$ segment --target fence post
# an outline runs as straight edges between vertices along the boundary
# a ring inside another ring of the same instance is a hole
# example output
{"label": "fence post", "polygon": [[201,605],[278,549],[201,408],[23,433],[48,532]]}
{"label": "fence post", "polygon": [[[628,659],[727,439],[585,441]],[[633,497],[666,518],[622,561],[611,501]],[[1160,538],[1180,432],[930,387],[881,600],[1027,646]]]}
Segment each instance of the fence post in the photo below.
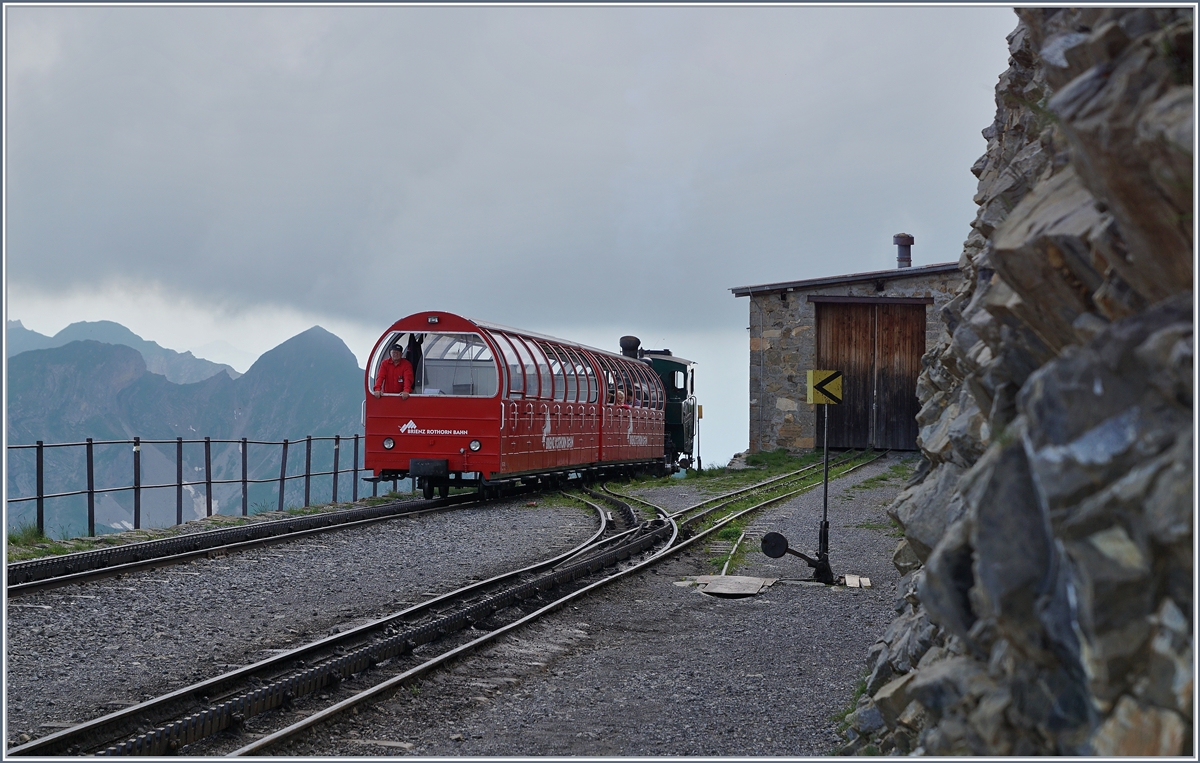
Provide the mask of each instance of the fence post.
{"label": "fence post", "polygon": [[38,440],[36,446],[36,522],[39,535],[44,535],[45,524],[44,521],[44,471],[43,467],[44,461],[44,446],[43,441]]}
{"label": "fence post", "polygon": [[306,439],[305,472],[304,476],[305,480],[304,485],[304,507],[310,506],[311,453],[312,437],[310,434]]}
{"label": "fence post", "polygon": [[352,500],[358,502],[358,474],[359,470],[358,466],[359,460],[359,434],[354,435],[353,458],[353,479]]}
{"label": "fence post", "polygon": [[93,438],[88,437],[86,441],[86,466],[87,474],[88,506],[87,515],[88,537],[95,536],[95,504],[94,481]]}
{"label": "fence post", "polygon": [[334,435],[334,445],[332,479],[332,502],[337,504],[338,496],[338,476],[340,449],[340,435]]}
{"label": "fence post", "polygon": [[133,442],[134,482],[133,488],[134,490],[134,530],[140,529],[141,509],[141,489],[140,485],[141,481],[140,468],[140,437],[134,437]]}
{"label": "fence post", "polygon": [[248,480],[247,458],[248,440],[243,436],[241,443],[242,493],[242,516],[248,516],[248,491],[247,478]]}
{"label": "fence post", "polygon": [[183,441],[182,437],[177,437],[176,457],[177,461],[177,519],[176,524],[183,524]]}
{"label": "fence post", "polygon": [[288,444],[288,440],[285,438],[282,443],[280,482],[278,504],[278,509],[281,513],[284,508],[284,501],[286,474]]}
{"label": "fence post", "polygon": [[211,461],[211,442],[210,437],[204,437],[205,461],[206,506],[206,515],[212,517],[212,498],[211,494],[212,488]]}

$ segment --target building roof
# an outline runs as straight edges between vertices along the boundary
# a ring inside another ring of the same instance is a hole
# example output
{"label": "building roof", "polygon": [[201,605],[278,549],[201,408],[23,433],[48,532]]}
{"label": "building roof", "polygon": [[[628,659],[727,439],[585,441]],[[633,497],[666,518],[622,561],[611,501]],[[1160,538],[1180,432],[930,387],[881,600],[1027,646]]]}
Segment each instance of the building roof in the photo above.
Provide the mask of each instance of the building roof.
{"label": "building roof", "polygon": [[917,267],[901,268],[811,279],[746,286],[734,287],[729,290],[737,297],[748,296],[756,294],[809,289],[818,287],[852,283],[911,278],[950,272],[957,272],[959,268],[958,261],[950,263],[943,263]]}

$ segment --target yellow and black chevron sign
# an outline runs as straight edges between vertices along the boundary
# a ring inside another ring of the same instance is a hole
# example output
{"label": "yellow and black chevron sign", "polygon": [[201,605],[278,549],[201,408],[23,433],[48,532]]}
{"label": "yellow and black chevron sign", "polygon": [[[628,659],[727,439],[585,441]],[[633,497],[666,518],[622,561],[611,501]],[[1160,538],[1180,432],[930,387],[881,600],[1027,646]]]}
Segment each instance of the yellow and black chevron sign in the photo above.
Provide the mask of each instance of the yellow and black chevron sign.
{"label": "yellow and black chevron sign", "polygon": [[842,400],[842,372],[834,370],[807,370],[808,391],[807,402],[819,404],[840,404]]}

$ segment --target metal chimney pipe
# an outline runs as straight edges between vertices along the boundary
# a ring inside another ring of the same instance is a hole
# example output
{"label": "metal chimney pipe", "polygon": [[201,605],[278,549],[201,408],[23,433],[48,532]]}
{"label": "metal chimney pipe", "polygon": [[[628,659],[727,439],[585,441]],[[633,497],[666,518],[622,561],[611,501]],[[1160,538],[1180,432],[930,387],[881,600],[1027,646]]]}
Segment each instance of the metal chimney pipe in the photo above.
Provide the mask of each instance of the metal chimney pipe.
{"label": "metal chimney pipe", "polygon": [[915,243],[915,239],[912,235],[905,233],[900,233],[893,236],[893,243],[898,247],[897,254],[897,268],[906,268],[911,267],[912,263],[911,258],[911,246]]}

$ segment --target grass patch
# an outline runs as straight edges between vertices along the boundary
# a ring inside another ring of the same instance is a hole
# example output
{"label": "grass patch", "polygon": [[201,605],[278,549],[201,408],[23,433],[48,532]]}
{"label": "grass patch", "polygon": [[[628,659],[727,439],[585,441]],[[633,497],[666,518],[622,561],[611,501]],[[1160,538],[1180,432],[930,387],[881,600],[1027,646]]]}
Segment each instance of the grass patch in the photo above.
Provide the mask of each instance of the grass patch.
{"label": "grass patch", "polygon": [[325,509],[322,505],[311,505],[307,507],[298,507],[290,506],[285,509],[285,513],[290,515],[297,516],[310,515],[318,513],[322,513]]}
{"label": "grass patch", "polygon": [[20,524],[9,533],[6,560],[10,562],[23,561],[53,555],[62,555],[74,552],[93,549],[102,544],[95,538],[82,538],[55,540],[38,531],[35,523]]}
{"label": "grass patch", "polygon": [[792,456],[786,448],[780,448],[773,451],[767,452],[762,452],[748,455],[745,460],[749,466],[764,468],[782,467],[786,466],[796,458]]}
{"label": "grass patch", "polygon": [[[715,493],[725,492],[808,466],[821,461],[823,455],[818,450],[797,456],[782,448],[768,453],[753,454],[747,457],[748,469],[730,469],[725,465],[703,469],[687,469],[682,480],[672,477],[646,477],[636,478],[630,482],[638,488],[679,486],[682,482],[708,492]],[[836,454],[831,454],[831,458],[835,458]]]}
{"label": "grass patch", "polygon": [[809,466],[820,463],[823,455],[817,451],[801,455],[793,455],[782,449],[770,453],[747,456],[747,462],[752,468],[731,470],[724,466],[701,470],[689,469],[684,482],[709,493],[719,493],[726,492]]}
{"label": "grass patch", "polygon": [[831,716],[830,720],[834,721],[837,725],[837,730],[839,734],[844,735],[850,724],[848,718],[857,708],[859,699],[866,693],[866,676],[865,671],[857,683],[854,691],[847,705],[836,713]]}
{"label": "grass patch", "polygon": [[37,527],[35,523],[22,523],[8,533],[8,541],[9,545],[28,546],[40,543],[46,543],[49,539]]}
{"label": "grass patch", "polygon": [[261,501],[250,506],[249,510],[250,516],[275,510],[275,505],[271,504],[266,501]]}
{"label": "grass patch", "polygon": [[863,480],[849,488],[856,490],[871,490],[889,484],[897,482],[906,482],[911,476],[914,470],[911,463],[907,461],[891,465],[887,471]]}
{"label": "grass patch", "polygon": [[743,530],[742,526],[738,523],[733,523],[719,530],[715,538],[725,541],[735,541],[740,537]]}
{"label": "grass patch", "polygon": [[893,519],[889,518],[889,523],[869,522],[865,522],[852,526],[861,529],[875,530],[885,532],[888,536],[897,538],[904,537],[904,531],[900,524]]}
{"label": "grass patch", "polygon": [[[753,545],[744,540],[737,547],[733,549],[731,554],[725,553],[712,559],[712,563],[718,572],[725,567],[728,561],[728,569],[730,573],[742,564],[747,554]],[[738,521],[724,527],[716,533],[715,538],[725,542],[736,543],[746,529],[742,522]]]}

